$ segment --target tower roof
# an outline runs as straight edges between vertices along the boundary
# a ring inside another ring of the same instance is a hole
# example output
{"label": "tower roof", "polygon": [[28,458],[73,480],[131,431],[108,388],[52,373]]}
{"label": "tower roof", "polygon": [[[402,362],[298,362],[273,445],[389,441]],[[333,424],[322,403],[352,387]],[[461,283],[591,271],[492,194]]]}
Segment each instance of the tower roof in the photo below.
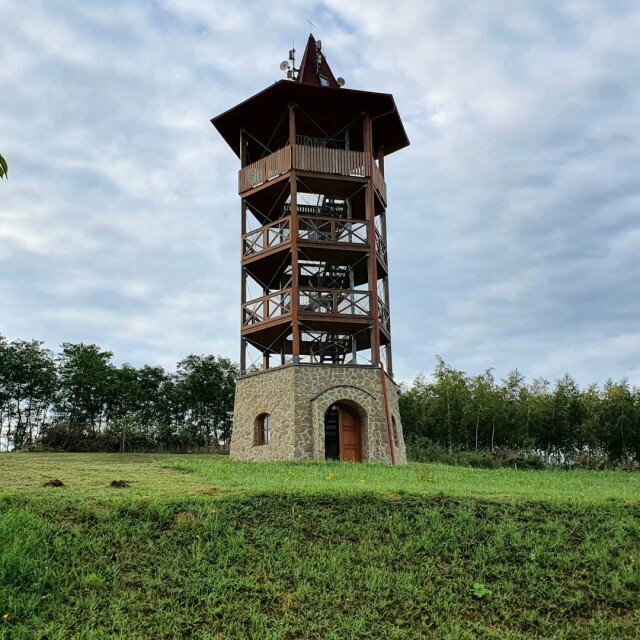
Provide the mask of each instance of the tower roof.
{"label": "tower roof", "polygon": [[374,149],[383,148],[384,154],[388,155],[410,144],[392,95],[375,92],[341,88],[331,70],[315,38],[310,35],[305,49],[296,81],[281,80],[215,117],[210,120],[236,154],[240,157],[239,138],[242,129],[257,140],[271,141],[275,144],[286,144],[288,129],[284,129],[284,140],[278,140],[276,134],[284,113],[292,104],[296,104],[324,131],[334,131],[343,127],[345,122],[356,119],[366,112],[371,118]]}
{"label": "tower roof", "polygon": [[326,86],[338,88],[339,86],[320,47],[320,43],[316,41],[312,34],[310,34],[307,43],[302,59],[298,76],[297,81],[302,83],[320,86]]}

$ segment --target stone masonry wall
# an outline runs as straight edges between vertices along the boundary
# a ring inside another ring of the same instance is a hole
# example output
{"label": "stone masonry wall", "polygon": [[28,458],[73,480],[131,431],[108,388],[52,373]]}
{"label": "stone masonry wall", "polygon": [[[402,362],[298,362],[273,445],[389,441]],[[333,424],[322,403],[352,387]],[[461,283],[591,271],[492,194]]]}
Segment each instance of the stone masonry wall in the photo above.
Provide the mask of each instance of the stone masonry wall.
{"label": "stone masonry wall", "polygon": [[[293,443],[294,423],[293,391],[294,387],[294,367],[283,367],[240,378],[237,382],[234,406],[234,423],[231,442],[230,455],[232,459],[245,460],[290,460],[294,458],[294,447]],[[255,420],[262,413],[268,413],[271,417],[271,440],[267,445],[254,446],[254,428]]]}
{"label": "stone masonry wall", "polygon": [[[312,365],[290,365],[242,377],[237,383],[234,413],[234,424],[231,445],[231,458],[241,460],[309,460],[324,461],[324,416],[328,407],[337,402],[344,402],[352,406],[360,414],[362,427],[363,461],[390,462],[390,454],[380,372],[377,367]],[[387,389],[391,414],[395,421],[394,437],[396,464],[406,464],[406,454],[398,405],[397,387],[387,375]],[[269,413],[271,417],[271,440],[269,444],[254,446],[254,420],[262,413]]]}

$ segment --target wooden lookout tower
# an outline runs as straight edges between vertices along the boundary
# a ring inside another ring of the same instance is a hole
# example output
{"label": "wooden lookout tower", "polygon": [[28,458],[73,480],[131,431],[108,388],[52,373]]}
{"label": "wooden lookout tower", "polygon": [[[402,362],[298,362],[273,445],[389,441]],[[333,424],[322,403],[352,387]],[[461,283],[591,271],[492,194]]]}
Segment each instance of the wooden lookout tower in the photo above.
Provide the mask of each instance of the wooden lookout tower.
{"label": "wooden lookout tower", "polygon": [[211,120],[240,160],[238,187],[241,200],[241,377],[237,383],[231,458],[254,460],[339,460],[405,463],[406,457],[392,364],[387,248],[385,157],[409,144],[392,95],[341,88],[345,81],[334,77],[319,42],[310,35],[299,69],[295,68],[295,50],[281,67],[289,76]]}

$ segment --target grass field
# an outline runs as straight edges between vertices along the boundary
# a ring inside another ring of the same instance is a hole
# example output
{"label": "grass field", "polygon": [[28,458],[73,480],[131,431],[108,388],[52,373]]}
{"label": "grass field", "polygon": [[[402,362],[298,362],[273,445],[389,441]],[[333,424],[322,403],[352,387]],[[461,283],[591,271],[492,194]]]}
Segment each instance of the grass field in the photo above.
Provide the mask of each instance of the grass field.
{"label": "grass field", "polygon": [[[640,638],[640,475],[619,472],[482,470],[415,464],[400,469],[371,465],[243,464],[212,456],[73,454],[2,454],[0,458],[0,638],[32,639],[103,638],[452,638],[602,638]],[[128,480],[128,489],[109,488],[111,480]],[[62,479],[65,487],[43,487],[50,479]]]}

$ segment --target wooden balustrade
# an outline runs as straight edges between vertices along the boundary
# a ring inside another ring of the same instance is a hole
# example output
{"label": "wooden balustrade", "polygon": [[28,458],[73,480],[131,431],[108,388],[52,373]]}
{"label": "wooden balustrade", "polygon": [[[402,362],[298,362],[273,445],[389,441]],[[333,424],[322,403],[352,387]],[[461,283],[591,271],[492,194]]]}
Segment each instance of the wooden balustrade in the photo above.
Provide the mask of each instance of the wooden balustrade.
{"label": "wooden balustrade", "polygon": [[348,176],[367,177],[368,173],[366,169],[365,153],[358,151],[348,151],[344,150],[301,145],[295,145],[293,156],[294,168],[303,171],[317,172]]}
{"label": "wooden balustrade", "polygon": [[247,233],[243,234],[243,252],[245,256],[249,256],[279,245],[290,239],[290,217],[282,218],[268,225]]}
{"label": "wooden balustrade", "polygon": [[[242,168],[239,173],[239,193],[243,194],[284,174],[293,169],[297,170],[363,178],[369,177],[368,165],[365,152],[300,145],[288,145],[271,154]],[[373,176],[374,186],[386,203],[386,187],[383,176],[378,167],[374,162]]]}
{"label": "wooden balustrade", "polygon": [[[304,241],[346,243],[351,244],[367,244],[367,226],[365,222],[357,220],[329,218],[320,216],[299,216],[299,238]],[[290,217],[285,217],[258,229],[243,234],[243,253],[244,257],[251,256],[284,243],[290,239]]]}
{"label": "wooden balustrade", "polygon": [[387,265],[387,247],[385,243],[379,230],[376,228],[376,249],[378,258],[383,265]]}
{"label": "wooden balustrade", "polygon": [[370,295],[369,291],[319,288],[300,288],[299,308],[301,313],[313,313],[339,315],[347,315],[366,316],[370,315]]}
{"label": "wooden balustrade", "polygon": [[249,190],[287,173],[292,168],[291,159],[291,147],[288,145],[265,157],[242,168],[239,173],[239,193],[241,194]]}
{"label": "wooden balustrade", "polygon": [[[299,289],[299,311],[303,314],[309,313],[327,315],[365,317],[371,315],[371,296],[369,291],[332,289],[326,288],[305,288]],[[291,303],[292,289],[286,289],[246,302],[243,306],[243,326],[248,327],[273,320],[291,313]]]}
{"label": "wooden balustrade", "polygon": [[385,330],[387,334],[390,334],[390,314],[389,309],[379,296],[378,299],[378,307],[380,326]]}
{"label": "wooden balustrade", "polygon": [[374,186],[380,197],[386,206],[387,200],[387,189],[385,180],[383,175],[377,164],[374,161],[373,166],[373,180]]}
{"label": "wooden balustrade", "polygon": [[246,302],[243,306],[243,326],[250,326],[278,318],[287,315],[291,313],[291,290],[287,289],[270,294],[257,299]]}
{"label": "wooden balustrade", "polygon": [[299,216],[299,237],[301,240],[316,241],[324,241],[340,243],[361,244],[367,244],[367,226],[365,222],[346,219],[340,219],[317,216]]}

